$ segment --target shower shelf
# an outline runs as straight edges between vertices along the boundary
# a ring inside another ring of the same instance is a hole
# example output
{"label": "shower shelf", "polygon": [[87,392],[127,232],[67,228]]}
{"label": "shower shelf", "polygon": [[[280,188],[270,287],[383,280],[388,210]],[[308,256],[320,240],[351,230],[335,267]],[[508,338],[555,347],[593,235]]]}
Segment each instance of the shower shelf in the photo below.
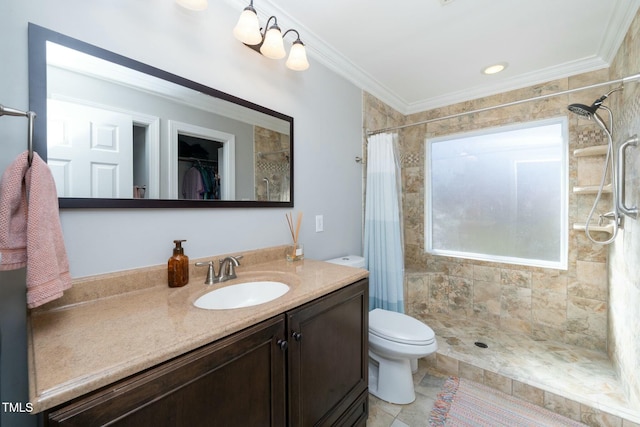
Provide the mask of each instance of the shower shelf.
{"label": "shower shelf", "polygon": [[[579,186],[573,187],[573,193],[578,194],[594,194],[598,193],[599,189],[599,185],[594,185],[592,186]],[[612,184],[608,184],[603,187],[602,194],[612,193]]]}
{"label": "shower shelf", "polygon": [[[589,230],[595,232],[604,232],[609,234],[613,234],[613,223],[612,225],[611,223],[604,226],[591,226],[590,225]],[[585,231],[586,225],[584,224],[574,224],[573,227],[574,230]]]}
{"label": "shower shelf", "polygon": [[605,155],[607,151],[607,145],[600,145],[596,146],[588,147],[574,150],[574,156],[579,157],[594,156],[601,155]]}

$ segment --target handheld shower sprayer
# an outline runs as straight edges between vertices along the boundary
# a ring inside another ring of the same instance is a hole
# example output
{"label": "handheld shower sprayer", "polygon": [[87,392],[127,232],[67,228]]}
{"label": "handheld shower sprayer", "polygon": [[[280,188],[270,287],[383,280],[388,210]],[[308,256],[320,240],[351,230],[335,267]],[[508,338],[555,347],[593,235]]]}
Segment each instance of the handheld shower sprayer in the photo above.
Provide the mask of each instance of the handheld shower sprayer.
{"label": "handheld shower sprayer", "polygon": [[604,107],[602,104],[612,93],[618,91],[623,90],[624,86],[622,85],[605,94],[592,103],[590,107],[584,104],[571,104],[568,106],[568,110],[583,117],[590,119],[597,116],[596,112],[599,108]]}
{"label": "handheld shower sprayer", "polygon": [[[609,130],[596,111],[601,108],[605,110],[609,113],[609,122],[613,127],[613,118],[612,111],[602,103],[613,93],[624,89],[624,79],[623,84],[613,89],[596,100],[589,106],[582,104],[569,104],[568,110],[582,117],[585,117],[590,120],[593,119],[604,132],[607,136],[608,142],[605,162],[598,192],[592,208],[587,218],[585,226],[585,232],[587,236],[592,242],[600,244],[608,244],[613,242],[617,235],[620,225],[621,217],[618,211],[617,194],[617,178],[615,173],[615,166],[613,150],[612,130]],[[598,224],[601,226],[605,219],[611,220],[613,224],[613,231],[610,238],[603,241],[595,240],[590,233],[590,224],[598,204],[602,195],[609,165],[611,168],[612,185],[614,189],[613,194],[613,211],[599,215],[600,218]],[[632,78],[640,77],[638,74]]]}

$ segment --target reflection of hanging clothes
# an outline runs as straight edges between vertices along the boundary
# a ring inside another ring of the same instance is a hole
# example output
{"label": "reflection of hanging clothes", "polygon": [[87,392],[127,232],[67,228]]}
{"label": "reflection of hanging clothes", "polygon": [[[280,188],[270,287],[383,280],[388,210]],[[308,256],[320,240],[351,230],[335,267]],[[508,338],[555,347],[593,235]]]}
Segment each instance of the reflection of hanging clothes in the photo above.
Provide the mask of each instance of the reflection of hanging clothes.
{"label": "reflection of hanging clothes", "polygon": [[206,167],[200,165],[199,170],[201,174],[204,187],[203,196],[202,198],[207,200],[211,199],[215,199],[215,175],[214,170],[210,167]]}
{"label": "reflection of hanging clothes", "polygon": [[200,171],[197,167],[193,166],[189,169],[188,169],[184,176],[182,189],[182,193],[185,199],[202,199],[205,190],[202,176]]}
{"label": "reflection of hanging clothes", "polygon": [[221,198],[220,189],[220,182],[219,177],[213,166],[205,166],[199,163],[193,165],[185,174],[183,181],[183,185],[182,192],[185,199],[200,199],[213,200]]}

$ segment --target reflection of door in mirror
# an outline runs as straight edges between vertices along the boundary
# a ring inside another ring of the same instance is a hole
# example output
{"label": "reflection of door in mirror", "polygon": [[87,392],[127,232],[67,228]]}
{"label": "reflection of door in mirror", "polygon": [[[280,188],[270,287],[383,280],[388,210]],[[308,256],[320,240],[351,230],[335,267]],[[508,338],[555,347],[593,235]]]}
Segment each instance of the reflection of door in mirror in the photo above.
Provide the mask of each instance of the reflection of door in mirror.
{"label": "reflection of door in mirror", "polygon": [[255,186],[256,192],[255,196],[257,201],[289,201],[290,189],[290,178],[289,174],[290,168],[290,140],[289,135],[261,127],[256,126],[254,130],[254,140],[256,157],[255,162]]}
{"label": "reflection of door in mirror", "polygon": [[48,137],[48,163],[52,171],[59,196],[112,198],[116,197],[127,198],[133,197],[133,159],[132,155],[133,137],[133,121],[131,116],[113,111],[50,99],[47,105],[49,117]]}

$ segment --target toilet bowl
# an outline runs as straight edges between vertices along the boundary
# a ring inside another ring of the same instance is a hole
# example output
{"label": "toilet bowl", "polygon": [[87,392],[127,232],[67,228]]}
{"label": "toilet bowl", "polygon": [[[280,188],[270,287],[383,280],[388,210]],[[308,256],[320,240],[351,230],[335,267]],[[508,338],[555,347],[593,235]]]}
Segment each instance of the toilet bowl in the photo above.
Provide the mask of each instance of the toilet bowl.
{"label": "toilet bowl", "polygon": [[[383,400],[397,404],[407,404],[415,401],[415,395],[412,374],[417,368],[417,359],[433,353],[437,350],[437,344],[433,330],[425,324],[416,319],[404,314],[377,308],[369,312],[369,392]],[[355,267],[364,268],[364,257],[349,255],[332,259],[327,262]]]}

